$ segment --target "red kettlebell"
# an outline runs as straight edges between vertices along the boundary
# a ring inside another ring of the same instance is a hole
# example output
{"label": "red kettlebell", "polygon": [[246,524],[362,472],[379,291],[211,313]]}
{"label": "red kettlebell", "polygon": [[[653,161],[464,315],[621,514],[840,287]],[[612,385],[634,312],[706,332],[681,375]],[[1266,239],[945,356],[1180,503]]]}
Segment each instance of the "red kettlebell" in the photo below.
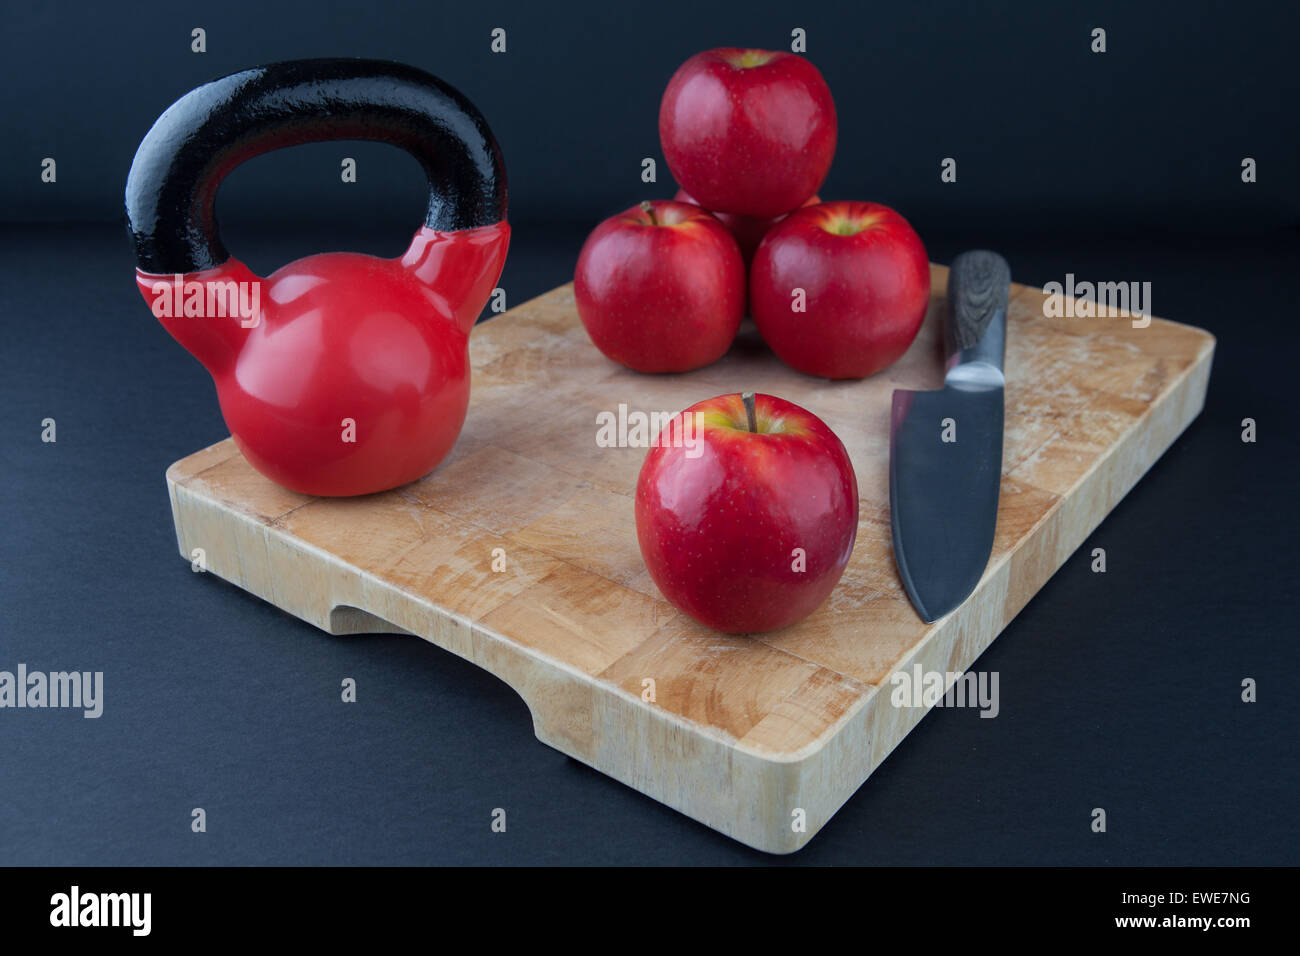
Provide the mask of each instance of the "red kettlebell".
{"label": "red kettlebell", "polygon": [[[144,138],[135,156],[125,189],[128,224],[136,251],[138,288],[166,329],[205,366],[214,379],[223,416],[239,449],[258,471],[287,488],[310,495],[341,496],[378,492],[413,481],[435,468],[451,449],[464,422],[469,396],[468,334],[501,275],[509,240],[504,166],[497,143],[479,111],[454,88],[416,68],[391,62],[353,59],[320,59],[278,63],[233,74],[192,90],[167,109]],[[386,259],[353,253],[328,253],[300,259],[261,279],[223,248],[213,207],[220,182],[237,164],[274,149],[309,142],[346,139],[380,141],[400,146],[419,160],[431,184],[427,218],[402,257]]]}

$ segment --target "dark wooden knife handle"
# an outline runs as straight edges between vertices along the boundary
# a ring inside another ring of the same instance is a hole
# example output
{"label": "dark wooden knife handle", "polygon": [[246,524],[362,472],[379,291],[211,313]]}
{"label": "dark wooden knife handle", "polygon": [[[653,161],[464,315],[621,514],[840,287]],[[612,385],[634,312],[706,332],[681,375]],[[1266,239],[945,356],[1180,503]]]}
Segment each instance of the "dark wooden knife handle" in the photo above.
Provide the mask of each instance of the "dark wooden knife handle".
{"label": "dark wooden knife handle", "polygon": [[[976,350],[990,324],[1000,312],[1004,319],[1009,297],[1010,269],[1005,259],[996,253],[986,250],[972,250],[959,254],[951,263],[947,293],[948,318],[945,323],[946,353],[949,359],[958,353],[968,351],[984,352],[989,350]],[[1002,342],[997,342],[997,355],[987,354],[963,356],[962,361],[984,361],[1002,368]]]}

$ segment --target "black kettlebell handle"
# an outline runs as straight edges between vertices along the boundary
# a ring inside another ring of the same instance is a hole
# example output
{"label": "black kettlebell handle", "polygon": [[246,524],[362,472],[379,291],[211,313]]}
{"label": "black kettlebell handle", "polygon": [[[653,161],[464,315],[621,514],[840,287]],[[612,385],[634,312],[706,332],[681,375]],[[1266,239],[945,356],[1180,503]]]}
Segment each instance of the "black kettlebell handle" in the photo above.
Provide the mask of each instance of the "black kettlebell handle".
{"label": "black kettlebell handle", "polygon": [[215,197],[223,177],[244,161],[279,148],[311,142],[366,139],[396,145],[417,158],[431,184],[426,226],[439,231],[462,230],[501,222],[507,213],[506,175],[499,147],[482,115],[460,92],[424,71],[392,61],[335,58],[288,61],[242,71],[200,86],[179,99],[161,115],[137,149],[126,186],[126,213],[140,271],[153,274],[191,273],[221,265],[231,257],[221,242],[215,215]]}

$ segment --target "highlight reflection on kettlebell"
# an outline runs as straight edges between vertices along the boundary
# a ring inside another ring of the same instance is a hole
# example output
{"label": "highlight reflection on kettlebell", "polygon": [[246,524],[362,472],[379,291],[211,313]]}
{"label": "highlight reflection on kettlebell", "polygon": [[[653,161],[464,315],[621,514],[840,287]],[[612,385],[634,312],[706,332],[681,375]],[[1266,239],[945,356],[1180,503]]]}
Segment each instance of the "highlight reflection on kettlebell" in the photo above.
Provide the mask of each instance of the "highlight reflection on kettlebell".
{"label": "highlight reflection on kettlebell", "polygon": [[[469,396],[468,334],[501,275],[509,240],[505,169],[498,146],[481,113],[457,90],[419,69],[391,62],[355,59],[288,61],[236,73],[190,91],[162,114],[139,146],[126,185],[126,212],[137,261],[136,280],[143,297],[166,330],[204,365],[214,379],[223,416],[240,451],[260,473],[294,491],[328,496],[369,494],[411,482],[435,468],[450,451],[464,422]],[[431,185],[426,219],[403,255],[393,260],[345,251],[312,255],[260,278],[222,246],[215,215],[215,197],[222,179],[240,163],[272,150],[303,143],[343,139],[380,141],[398,146],[418,159]],[[343,420],[354,423],[351,441],[340,440]]]}

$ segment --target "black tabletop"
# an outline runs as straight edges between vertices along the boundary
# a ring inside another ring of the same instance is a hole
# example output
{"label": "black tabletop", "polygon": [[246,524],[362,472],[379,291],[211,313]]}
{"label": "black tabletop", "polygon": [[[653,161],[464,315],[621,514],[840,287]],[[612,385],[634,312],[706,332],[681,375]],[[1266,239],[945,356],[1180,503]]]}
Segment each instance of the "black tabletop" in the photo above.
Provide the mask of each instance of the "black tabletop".
{"label": "black tabletop", "polygon": [[[393,636],[330,637],[211,575],[195,575],[177,550],[163,474],[168,464],[226,435],[207,374],[158,327],[134,292],[127,243],[117,227],[56,226],[5,229],[0,248],[5,267],[4,472],[0,669],[103,671],[103,716],[87,720],[78,711],[0,710],[0,839],[8,863],[730,862],[768,860],[537,742],[526,707],[512,690],[472,664],[417,639]],[[1206,410],[974,665],[1000,674],[1000,715],[991,721],[964,709],[933,710],[794,861],[809,863],[1295,863],[1296,715],[1287,679],[1296,664],[1293,478],[1297,464],[1287,370],[1296,345],[1286,273],[1299,245],[1290,237],[1224,249],[1207,240],[1134,243],[1076,240],[1067,248],[989,236],[1021,281],[1043,284],[1069,264],[1080,273],[1151,276],[1159,313],[1211,330],[1219,340]],[[502,284],[519,301],[568,279],[582,234],[521,226]],[[931,241],[935,259],[950,258],[968,238]],[[1090,832],[1092,808],[1107,809],[1107,834]],[[340,680],[357,680],[357,703],[341,703]],[[1258,703],[1241,701],[1243,679],[1258,681]],[[1091,571],[1093,547],[1106,548],[1107,572]],[[490,830],[493,809],[507,810],[507,833]],[[1241,419],[1256,419],[1257,441],[1243,444]],[[207,833],[191,832],[191,811],[205,809]],[[45,418],[55,419],[57,442],[41,442]]]}

